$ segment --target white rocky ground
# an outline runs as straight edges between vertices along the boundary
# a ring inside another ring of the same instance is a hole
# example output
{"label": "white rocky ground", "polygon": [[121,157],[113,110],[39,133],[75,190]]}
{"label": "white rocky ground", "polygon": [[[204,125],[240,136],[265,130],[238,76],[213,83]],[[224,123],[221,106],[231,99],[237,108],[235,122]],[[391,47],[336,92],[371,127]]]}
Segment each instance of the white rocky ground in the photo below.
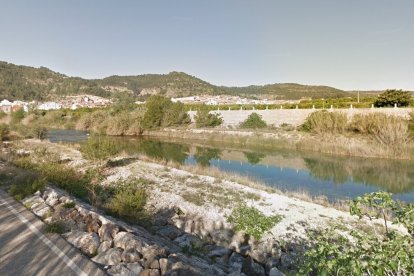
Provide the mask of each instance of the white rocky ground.
{"label": "white rocky ground", "polygon": [[[194,274],[200,274],[265,275],[280,275],[278,269],[289,271],[294,267],[294,260],[298,253],[298,243],[307,239],[307,232],[313,229],[322,229],[333,224],[340,224],[349,228],[364,224],[345,212],[268,191],[265,186],[236,183],[225,175],[216,177],[208,176],[124,156],[116,158],[118,166],[106,169],[104,185],[116,185],[123,179],[145,179],[150,196],[147,206],[148,211],[153,213],[152,220],[153,224],[152,233],[140,228],[132,228],[119,221],[109,220],[125,232],[133,233],[141,247],[135,248],[138,253],[132,256],[125,245],[116,245],[116,237],[112,234],[112,240],[106,243],[100,230],[104,224],[108,223],[108,218],[101,216],[94,221],[87,218],[88,213],[82,215],[82,208],[77,208],[72,217],[64,212],[63,217],[72,219],[75,223],[66,237],[68,241],[81,248],[88,255],[96,251],[100,253],[94,259],[107,267],[112,274],[121,274],[121,269],[143,271],[149,275],[168,274],[160,268],[161,262],[181,263]],[[226,218],[234,207],[243,202],[255,207],[267,215],[283,215],[282,220],[278,223],[259,241],[249,240],[241,233],[234,233],[231,224],[227,223]],[[19,142],[16,146],[21,153],[42,152],[46,158],[64,160],[70,166],[82,171],[93,165],[84,159],[78,150],[66,146],[32,140]],[[43,201],[31,206],[34,212],[43,216],[56,206],[63,203],[66,198],[59,195],[58,200],[53,200],[43,194]],[[154,244],[158,245],[157,250],[165,249],[169,252],[157,252],[157,262],[153,267],[145,261],[145,248]],[[130,269],[127,265],[127,253],[138,260],[143,260]],[[84,247],[83,240],[87,240],[86,244],[94,244],[95,248]],[[143,250],[142,241],[147,242]],[[176,275],[187,275],[183,271]],[[186,256],[183,251],[191,255]]]}

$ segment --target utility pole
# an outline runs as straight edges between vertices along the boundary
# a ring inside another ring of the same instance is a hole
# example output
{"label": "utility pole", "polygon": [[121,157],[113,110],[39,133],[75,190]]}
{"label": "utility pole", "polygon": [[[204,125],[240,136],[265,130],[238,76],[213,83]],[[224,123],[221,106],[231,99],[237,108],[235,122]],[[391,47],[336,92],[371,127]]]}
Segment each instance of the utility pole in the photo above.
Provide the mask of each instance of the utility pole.
{"label": "utility pole", "polygon": [[357,102],[360,103],[360,93],[361,92],[357,91]]}

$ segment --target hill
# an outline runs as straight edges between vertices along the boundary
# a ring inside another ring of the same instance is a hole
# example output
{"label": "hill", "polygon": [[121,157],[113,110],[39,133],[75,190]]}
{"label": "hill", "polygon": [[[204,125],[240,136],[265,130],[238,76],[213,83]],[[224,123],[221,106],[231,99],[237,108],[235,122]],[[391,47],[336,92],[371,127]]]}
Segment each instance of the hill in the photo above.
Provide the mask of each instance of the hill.
{"label": "hill", "polygon": [[278,84],[272,84],[260,86],[234,87],[216,86],[193,76],[180,72],[173,72],[166,74],[149,74],[134,76],[111,76],[106,78],[93,80],[67,76],[44,67],[37,68],[26,66],[22,66],[0,61],[0,98],[5,98],[11,100],[19,99],[24,100],[42,100],[51,99],[65,95],[90,94],[105,97],[113,97],[125,93],[131,94],[138,98],[144,98],[154,94],[159,94],[171,97],[180,97],[200,95],[220,95],[225,94],[253,98],[286,99],[315,98],[328,98],[350,96],[347,92],[332,87],[322,86],[303,85],[290,83]]}

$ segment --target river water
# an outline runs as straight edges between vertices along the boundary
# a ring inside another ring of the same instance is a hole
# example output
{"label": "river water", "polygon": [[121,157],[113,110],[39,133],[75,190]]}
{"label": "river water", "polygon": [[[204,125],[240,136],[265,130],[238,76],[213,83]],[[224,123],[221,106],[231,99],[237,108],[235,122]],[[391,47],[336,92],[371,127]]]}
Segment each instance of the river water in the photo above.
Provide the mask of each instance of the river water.
{"label": "river water", "polygon": [[[143,138],[115,137],[114,139],[119,147],[129,154],[144,154],[150,157],[191,165],[214,166],[221,170],[251,177],[267,185],[285,191],[304,191],[313,196],[324,195],[330,200],[345,199],[350,199],[368,192],[383,190],[393,193],[395,198],[407,202],[414,202],[414,161],[401,161],[382,159],[342,157],[283,149],[260,151],[241,148],[220,146],[191,141],[171,140],[156,138]],[[48,139],[53,142],[76,142],[81,143],[89,138],[87,133],[73,130],[53,130],[48,133]]]}

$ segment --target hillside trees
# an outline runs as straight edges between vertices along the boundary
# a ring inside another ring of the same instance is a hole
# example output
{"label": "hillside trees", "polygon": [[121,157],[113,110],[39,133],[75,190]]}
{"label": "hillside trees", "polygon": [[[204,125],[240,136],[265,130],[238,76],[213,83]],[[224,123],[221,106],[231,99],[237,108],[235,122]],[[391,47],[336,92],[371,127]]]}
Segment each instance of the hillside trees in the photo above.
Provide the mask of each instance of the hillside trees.
{"label": "hillside trees", "polygon": [[412,100],[411,101],[411,96],[409,92],[404,91],[400,90],[390,89],[392,90],[387,90],[383,93],[379,95],[374,104],[377,107],[391,107],[395,105],[399,107],[404,107],[409,105]]}

